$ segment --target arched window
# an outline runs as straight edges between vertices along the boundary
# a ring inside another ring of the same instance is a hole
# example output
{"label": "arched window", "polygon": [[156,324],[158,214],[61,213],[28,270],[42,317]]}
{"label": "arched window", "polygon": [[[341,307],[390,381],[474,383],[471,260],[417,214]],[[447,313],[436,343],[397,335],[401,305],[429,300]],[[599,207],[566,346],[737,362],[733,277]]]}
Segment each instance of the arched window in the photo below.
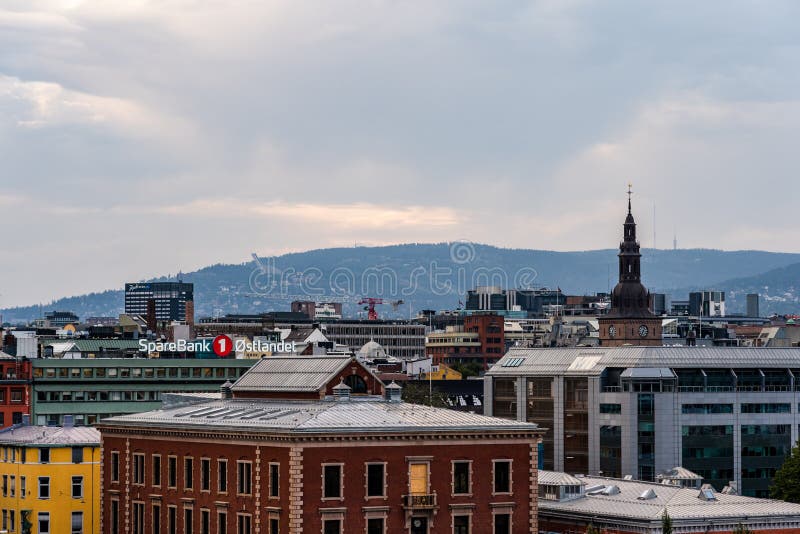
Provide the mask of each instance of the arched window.
{"label": "arched window", "polygon": [[351,388],[351,394],[367,394],[367,385],[363,378],[356,374],[351,374],[345,378],[344,382],[347,386]]}

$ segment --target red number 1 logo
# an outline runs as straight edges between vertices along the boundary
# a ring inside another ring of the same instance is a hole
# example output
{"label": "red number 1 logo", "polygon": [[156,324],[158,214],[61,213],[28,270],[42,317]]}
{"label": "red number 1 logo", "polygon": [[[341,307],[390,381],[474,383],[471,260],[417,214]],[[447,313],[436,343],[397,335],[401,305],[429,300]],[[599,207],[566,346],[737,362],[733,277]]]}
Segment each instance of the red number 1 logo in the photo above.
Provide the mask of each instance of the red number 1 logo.
{"label": "red number 1 logo", "polygon": [[220,357],[224,357],[229,355],[232,351],[233,345],[231,338],[226,335],[218,335],[213,342],[213,349],[215,354]]}

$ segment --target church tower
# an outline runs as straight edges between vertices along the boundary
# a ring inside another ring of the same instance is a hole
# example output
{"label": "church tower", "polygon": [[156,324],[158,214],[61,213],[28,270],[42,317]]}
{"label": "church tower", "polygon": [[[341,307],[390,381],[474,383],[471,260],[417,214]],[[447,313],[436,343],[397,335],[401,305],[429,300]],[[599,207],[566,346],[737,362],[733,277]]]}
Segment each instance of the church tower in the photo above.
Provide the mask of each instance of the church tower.
{"label": "church tower", "polygon": [[613,290],[611,298],[611,309],[608,315],[600,317],[600,345],[605,346],[621,346],[625,345],[644,346],[662,345],[662,321],[649,310],[649,291],[641,284],[641,259],[640,246],[636,239],[636,226],[631,207],[631,190],[629,185],[628,196],[628,212],[623,227],[623,239],[620,244],[619,261],[619,281]]}

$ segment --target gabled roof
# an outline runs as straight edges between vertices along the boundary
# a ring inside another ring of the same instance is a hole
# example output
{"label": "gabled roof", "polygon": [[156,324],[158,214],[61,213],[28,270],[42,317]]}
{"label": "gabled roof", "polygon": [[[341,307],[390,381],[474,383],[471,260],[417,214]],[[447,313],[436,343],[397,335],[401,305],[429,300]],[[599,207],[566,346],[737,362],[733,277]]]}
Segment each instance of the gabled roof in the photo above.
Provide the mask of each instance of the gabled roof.
{"label": "gabled roof", "polygon": [[243,392],[302,392],[309,393],[321,391],[332,379],[349,365],[362,365],[349,356],[271,356],[262,359],[236,381],[231,389],[234,393]]}

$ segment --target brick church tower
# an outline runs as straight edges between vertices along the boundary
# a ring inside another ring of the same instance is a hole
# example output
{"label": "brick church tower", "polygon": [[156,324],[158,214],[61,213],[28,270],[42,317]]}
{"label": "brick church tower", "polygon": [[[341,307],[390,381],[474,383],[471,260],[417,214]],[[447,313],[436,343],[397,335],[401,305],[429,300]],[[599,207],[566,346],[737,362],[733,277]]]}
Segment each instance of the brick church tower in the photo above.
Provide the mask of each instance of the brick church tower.
{"label": "brick church tower", "polygon": [[640,246],[636,239],[636,225],[631,210],[631,191],[629,186],[628,195],[628,212],[625,220],[623,240],[620,244],[619,261],[619,282],[613,290],[611,300],[611,312],[599,319],[600,331],[600,345],[605,346],[621,346],[625,345],[644,346],[656,346],[662,344],[662,321],[649,310],[649,291],[641,284],[641,261]]}

